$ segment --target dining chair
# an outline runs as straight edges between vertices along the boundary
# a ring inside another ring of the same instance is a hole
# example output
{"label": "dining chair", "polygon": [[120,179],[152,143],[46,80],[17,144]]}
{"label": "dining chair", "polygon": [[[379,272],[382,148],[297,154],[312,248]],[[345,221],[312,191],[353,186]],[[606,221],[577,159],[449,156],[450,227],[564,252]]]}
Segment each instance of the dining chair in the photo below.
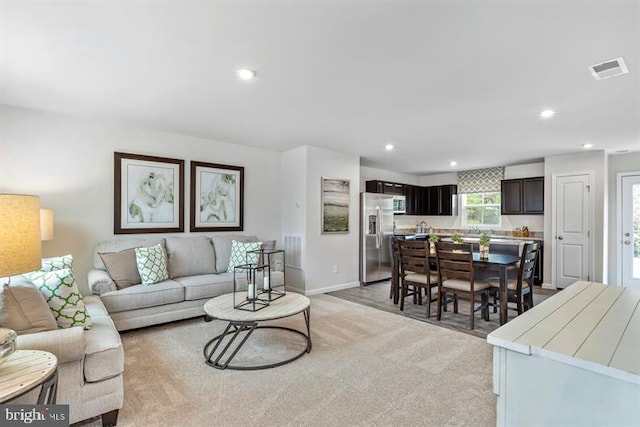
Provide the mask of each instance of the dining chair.
{"label": "dining chair", "polygon": [[392,267],[391,274],[390,287],[390,291],[389,298],[393,298],[393,303],[397,305],[399,298],[399,290],[400,286],[399,279],[399,261],[398,244],[398,240],[395,236],[388,240],[390,245],[391,263]]}
{"label": "dining chair", "polygon": [[[436,247],[436,261],[438,277],[438,295],[446,295],[450,294],[454,296],[454,313],[458,313],[457,300],[458,296],[469,300],[470,310],[470,329],[474,330],[474,313],[480,309],[485,320],[489,319],[488,302],[488,292],[491,284],[483,281],[476,281],[474,277],[473,256],[473,245],[468,243],[437,242]],[[438,298],[437,311],[437,320],[441,320],[443,298]],[[474,307],[477,295],[481,298],[480,306]]]}
{"label": "dining chair", "polygon": [[422,304],[422,289],[424,289],[426,294],[426,316],[428,319],[431,315],[431,302],[435,302],[437,298],[433,293],[433,288],[436,288],[438,284],[438,276],[430,270],[429,255],[429,241],[402,240],[398,240],[399,259],[400,261],[400,310],[404,311],[404,301],[407,296],[418,296],[418,304]]}
{"label": "dining chair", "polygon": [[[539,251],[539,243],[525,243],[523,248],[516,278],[507,278],[507,308],[518,311],[518,316],[534,306],[533,295],[533,287],[535,268]],[[498,279],[492,279],[489,281],[491,288],[491,292],[493,295],[493,306],[495,311],[499,303],[498,297],[500,286]],[[509,302],[517,304],[515,308],[508,306]]]}

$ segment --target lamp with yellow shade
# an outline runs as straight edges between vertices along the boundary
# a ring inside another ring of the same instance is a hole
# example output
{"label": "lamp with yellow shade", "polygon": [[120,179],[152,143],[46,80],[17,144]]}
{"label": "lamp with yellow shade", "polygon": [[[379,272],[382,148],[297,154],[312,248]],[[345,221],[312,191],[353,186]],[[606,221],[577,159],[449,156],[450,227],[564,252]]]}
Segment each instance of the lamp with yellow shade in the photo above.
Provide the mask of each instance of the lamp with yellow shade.
{"label": "lamp with yellow shade", "polygon": [[[0,277],[8,277],[36,270],[41,268],[41,245],[39,197],[35,196],[8,194],[0,194]],[[0,328],[0,363],[6,360],[15,350],[15,341],[16,335],[14,331],[4,328]]]}

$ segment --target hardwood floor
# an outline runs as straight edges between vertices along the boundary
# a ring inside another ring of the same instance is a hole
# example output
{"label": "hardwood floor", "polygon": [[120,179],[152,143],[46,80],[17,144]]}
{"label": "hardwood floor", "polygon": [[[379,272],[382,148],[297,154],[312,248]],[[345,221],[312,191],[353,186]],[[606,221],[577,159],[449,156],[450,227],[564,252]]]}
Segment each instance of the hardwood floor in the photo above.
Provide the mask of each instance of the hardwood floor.
{"label": "hardwood floor", "polygon": [[[399,305],[393,304],[393,300],[389,298],[390,281],[379,283],[327,293],[330,295],[356,303],[419,320],[435,325],[484,338],[491,332],[499,327],[499,314],[490,311],[490,321],[485,321],[481,316],[480,311],[476,312],[475,327],[473,331],[469,329],[469,307],[466,301],[460,300],[458,314],[453,313],[453,305],[449,303],[449,312],[443,312],[441,321],[436,320],[437,304],[432,302],[432,318],[426,319],[426,305],[413,304],[413,297],[406,297],[404,311],[400,311]],[[534,304],[538,304],[558,291],[549,290],[534,286]],[[517,316],[517,312],[513,310],[508,310],[508,318],[511,319]]]}

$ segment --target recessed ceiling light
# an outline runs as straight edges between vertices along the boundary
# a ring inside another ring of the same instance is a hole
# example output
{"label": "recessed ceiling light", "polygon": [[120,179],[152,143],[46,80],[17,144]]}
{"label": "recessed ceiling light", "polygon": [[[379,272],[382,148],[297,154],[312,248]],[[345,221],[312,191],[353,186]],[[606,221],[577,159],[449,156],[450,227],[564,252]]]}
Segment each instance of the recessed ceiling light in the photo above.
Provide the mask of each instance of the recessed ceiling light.
{"label": "recessed ceiling light", "polygon": [[253,79],[256,75],[256,71],[246,68],[241,68],[236,71],[236,73],[239,78],[243,80],[249,80]]}
{"label": "recessed ceiling light", "polygon": [[540,115],[541,118],[550,118],[555,115],[555,111],[551,110],[545,110],[541,112]]}
{"label": "recessed ceiling light", "polygon": [[455,161],[451,161],[450,163],[450,167],[451,165],[452,167],[457,165],[457,162]]}
{"label": "recessed ceiling light", "polygon": [[589,143],[584,143],[586,144],[582,144],[582,147],[585,149],[589,149],[593,147],[593,144]]}
{"label": "recessed ceiling light", "polygon": [[385,148],[388,151],[392,151],[394,149],[394,145],[392,144],[387,144],[386,143]]}

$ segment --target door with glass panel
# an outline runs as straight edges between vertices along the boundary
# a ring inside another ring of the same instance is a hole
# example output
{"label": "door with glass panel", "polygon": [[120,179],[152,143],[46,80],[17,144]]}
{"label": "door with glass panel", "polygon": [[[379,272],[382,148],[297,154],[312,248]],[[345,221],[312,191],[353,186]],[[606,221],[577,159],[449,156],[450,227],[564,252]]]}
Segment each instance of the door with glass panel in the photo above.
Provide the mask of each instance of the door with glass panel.
{"label": "door with glass panel", "polygon": [[621,228],[622,234],[621,239],[622,277],[621,284],[624,286],[640,289],[640,175],[628,175],[622,177],[621,193],[622,197],[621,204]]}

